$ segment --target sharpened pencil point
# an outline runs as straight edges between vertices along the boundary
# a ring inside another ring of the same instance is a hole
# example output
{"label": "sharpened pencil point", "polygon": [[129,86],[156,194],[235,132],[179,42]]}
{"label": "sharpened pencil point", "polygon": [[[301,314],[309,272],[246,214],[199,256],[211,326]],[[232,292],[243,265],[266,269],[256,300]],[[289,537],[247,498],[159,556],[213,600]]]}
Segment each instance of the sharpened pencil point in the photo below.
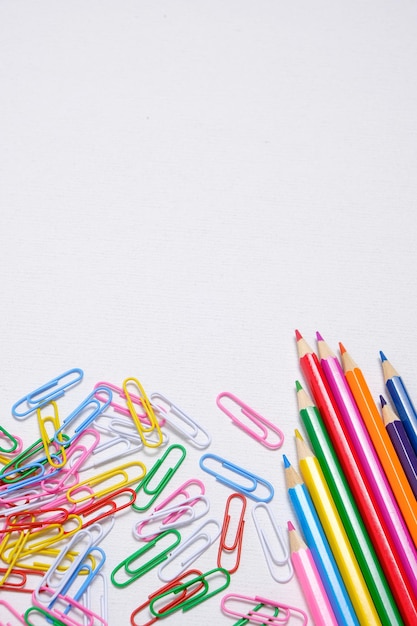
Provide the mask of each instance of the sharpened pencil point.
{"label": "sharpened pencil point", "polygon": [[342,355],[345,353],[346,353],[346,349],[342,343],[340,341],[339,343],[339,348]]}
{"label": "sharpened pencil point", "polygon": [[382,395],[379,395],[380,399],[381,407],[384,407],[387,403],[385,399]]}
{"label": "sharpened pencil point", "polygon": [[303,338],[302,337],[302,336],[300,332],[296,329],[295,332],[296,339],[297,341]]}
{"label": "sharpened pencil point", "polygon": [[387,356],[386,358],[385,354],[381,351],[379,352],[380,356],[382,362],[387,361]]}
{"label": "sharpened pencil point", "polygon": [[319,334],[321,333],[317,331],[316,333],[316,337],[317,341],[324,341],[324,340],[321,334]]}
{"label": "sharpened pencil point", "polygon": [[283,455],[284,467],[287,468],[291,467],[291,465],[286,455],[285,454]]}
{"label": "sharpened pencil point", "polygon": [[295,383],[296,389],[297,392],[301,390],[302,390],[302,386],[298,380],[297,379]]}
{"label": "sharpened pencil point", "polygon": [[295,529],[295,528],[292,522],[290,521],[288,521],[287,524],[288,531],[296,530]]}
{"label": "sharpened pencil point", "polygon": [[296,438],[302,441],[303,441],[303,438],[299,430],[297,429],[295,429],[295,434]]}

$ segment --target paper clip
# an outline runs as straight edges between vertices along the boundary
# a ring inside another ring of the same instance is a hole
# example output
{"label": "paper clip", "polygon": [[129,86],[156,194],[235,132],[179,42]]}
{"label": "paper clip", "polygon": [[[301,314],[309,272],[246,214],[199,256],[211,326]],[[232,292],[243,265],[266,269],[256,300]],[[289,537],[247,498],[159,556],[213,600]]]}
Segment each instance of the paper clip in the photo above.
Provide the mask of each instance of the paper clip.
{"label": "paper clip", "polygon": [[[136,501],[132,506],[133,509],[141,512],[147,510],[154,502],[178,469],[185,458],[186,454],[186,451],[184,447],[178,444],[173,444],[167,448],[162,457],[156,461],[152,468],[148,471],[135,490],[137,495],[142,491],[152,498],[144,505],[139,506]],[[180,456],[177,462],[171,467],[169,467],[159,482],[155,487],[150,487],[150,483],[166,460],[168,456],[176,450],[180,450]]]}
{"label": "paper clip", "polygon": [[[104,621],[107,626],[108,624],[108,589],[107,576],[103,575],[103,573],[99,572],[87,589],[84,597],[86,609],[87,608],[92,611],[93,598],[98,599],[99,609],[95,611]],[[99,579],[101,581],[102,591],[99,594],[95,588]]]}
{"label": "paper clip", "polygon": [[[284,436],[282,431],[277,427],[235,396],[235,395],[229,392],[222,392],[217,396],[216,401],[217,405],[225,414],[229,416],[236,425],[254,439],[269,449],[277,449],[281,447],[284,441]],[[228,409],[220,400],[226,398],[239,408],[242,414],[250,420],[260,430],[260,434],[247,426],[237,417],[235,413]],[[268,441],[268,437],[271,432],[278,437],[278,441]]]}
{"label": "paper clip", "polygon": [[[163,561],[168,558],[169,553],[181,542],[181,534],[176,529],[171,529],[164,532],[151,541],[143,544],[143,546],[119,563],[113,570],[110,577],[112,582],[116,587],[121,588],[125,587],[133,582],[158,565]],[[153,548],[159,542],[170,536],[174,536],[174,541],[166,548],[165,548],[154,557],[139,567],[133,568],[132,565],[143,555]],[[116,580],[117,573],[124,568],[124,573],[128,576],[125,580],[121,581]]]}
{"label": "paper clip", "polygon": [[[101,386],[109,387],[113,393],[113,398],[110,405],[115,412],[130,418],[132,417],[131,413],[126,404],[127,396],[123,388],[111,383],[105,382],[100,382],[95,385],[97,389]],[[142,410],[143,412],[138,413],[137,408],[136,411],[141,420],[150,425],[151,423],[145,410],[143,404],[142,399],[139,395],[129,394],[129,397],[132,403]],[[114,399],[114,394],[116,394],[125,401],[124,404],[117,403]],[[164,425],[164,420],[158,420],[160,427]],[[96,396],[100,398],[99,392]],[[138,436],[138,432],[136,428],[136,433]]]}
{"label": "paper clip", "polygon": [[[178,433],[195,447],[199,449],[207,448],[211,442],[211,437],[207,431],[187,414],[168,399],[160,393],[156,392],[150,395],[150,399],[158,413],[172,429]],[[202,440],[198,442],[198,438],[202,433]],[[182,424],[188,425],[189,429],[184,428]]]}
{"label": "paper clip", "polygon": [[8,602],[0,598],[0,606],[2,606],[9,611],[10,614],[13,619],[13,624],[10,617],[4,616],[4,613],[2,609],[2,619],[6,618],[8,622],[0,622],[0,626],[11,626],[15,624],[17,619],[17,624],[21,625],[26,626],[27,622],[24,619],[23,615],[17,612],[12,605]]}
{"label": "paper clip", "polygon": [[[48,611],[44,609],[37,606],[31,606],[25,611],[24,618],[24,624],[27,626],[43,626],[44,623],[47,626],[74,626],[74,624],[69,624],[68,621],[66,623],[54,616]],[[39,616],[41,616],[43,622],[39,622]],[[34,615],[36,621],[31,621]]]}
{"label": "paper clip", "polygon": [[[86,624],[90,626],[107,626],[107,622],[98,614],[94,612],[83,604],[77,599],[65,594],[59,594],[55,600],[53,606],[46,609],[44,606],[39,604],[34,599],[34,606],[47,615],[48,621],[52,618],[58,620],[58,624],[62,623],[68,626],[83,626]],[[48,594],[51,591],[46,588],[43,591]],[[72,614],[68,615],[69,611]]]}
{"label": "paper clip", "polygon": [[[259,624],[268,624],[268,626],[283,626],[289,624],[292,617],[298,621],[294,622],[299,626],[306,626],[308,623],[308,616],[303,610],[258,596],[252,597],[239,594],[230,593],[223,596],[221,603],[221,608],[224,613],[230,616],[248,620],[249,622]],[[233,603],[253,606],[254,603],[261,603],[265,609],[268,607],[273,611],[270,614],[256,610],[248,609],[237,610],[227,606]],[[278,614],[275,612],[278,608]]]}
{"label": "paper clip", "polygon": [[[223,553],[234,553],[237,549],[237,554],[235,564],[232,568],[226,568],[230,574],[234,573],[238,568],[240,563],[244,526],[245,522],[244,517],[247,502],[245,496],[238,493],[234,493],[229,496],[226,502],[225,510],[217,557],[217,567],[223,567],[221,562]],[[236,499],[241,500],[241,510],[233,542],[230,546],[227,542],[227,535],[230,525],[231,517],[230,512],[231,502]]]}
{"label": "paper clip", "polygon": [[[25,419],[43,405],[64,395],[66,389],[80,382],[83,376],[83,371],[78,368],[72,368],[39,387],[19,400],[13,405],[11,410],[14,417],[19,420]],[[18,408],[26,402],[25,410],[19,413]]]}
{"label": "paper clip", "polygon": [[[240,619],[232,626],[245,626],[250,622],[250,618],[246,617]],[[255,613],[259,611],[264,607],[264,603],[257,603],[249,612],[249,614]],[[279,612],[279,608],[275,607],[274,606],[273,612],[273,616],[271,617],[275,617],[277,616]],[[266,626],[266,624],[262,624],[262,626]]]}
{"label": "paper clip", "polygon": [[[167,507],[157,511],[153,510],[152,514],[136,523],[133,528],[133,534],[135,538],[139,540],[148,541],[165,530],[172,528],[181,528],[202,517],[209,511],[210,506],[207,497],[203,495],[194,496],[175,506]],[[142,529],[147,526],[151,526],[159,522],[157,528],[143,533]],[[203,509],[196,512],[196,506],[199,502],[203,503]]]}
{"label": "paper clip", "polygon": [[[85,506],[77,509],[77,514],[81,516],[83,519],[82,527],[84,528],[89,526],[106,517],[124,509],[130,506],[135,502],[136,494],[133,489],[123,487],[101,498],[99,498]],[[85,519],[92,513],[97,513],[100,509],[104,509],[102,513],[94,516],[92,519]],[[121,503],[117,504],[116,499],[122,499]],[[127,500],[123,501],[127,496]]]}
{"label": "paper clip", "polygon": [[[142,462],[138,461],[130,461],[111,470],[106,471],[91,477],[71,487],[67,492],[67,498],[69,502],[78,504],[90,499],[102,497],[118,489],[132,484],[140,480],[145,476],[146,468]],[[130,468],[140,468],[141,472],[140,475],[129,478],[127,471],[125,471]],[[121,476],[121,480],[113,485],[112,479],[117,475]],[[89,489],[102,484],[99,490],[93,492]],[[81,493],[87,491],[87,495],[77,495],[77,491]]]}
{"label": "paper clip", "polygon": [[[199,462],[201,469],[214,476],[219,482],[244,495],[258,502],[268,502],[273,498],[274,492],[274,488],[269,482],[242,468],[230,462],[225,459],[211,453],[207,453],[201,457]],[[248,486],[239,484],[229,479],[223,475],[207,467],[204,463],[205,459],[210,459],[218,463],[227,470],[244,478],[249,482]],[[255,492],[259,485],[268,491],[264,497],[257,496]]]}
{"label": "paper clip", "polygon": [[[221,527],[217,520],[213,519],[209,519],[204,522],[175,549],[158,569],[158,576],[162,581],[167,582],[179,576],[204,552],[214,543],[221,533]],[[187,551],[189,547],[199,543],[203,543],[193,551],[190,555],[180,561],[180,565],[176,572],[170,575],[165,575],[164,570],[177,560],[180,555]],[[213,534],[209,534],[206,529],[210,525],[215,527]]]}
{"label": "paper clip", "polygon": [[[151,626],[160,619],[154,616],[144,624],[139,625],[136,621],[136,617],[147,608],[150,606],[152,599],[176,586],[184,584],[185,580],[188,576],[192,576],[193,578],[201,576],[202,572],[194,568],[193,570],[189,570],[183,575],[164,585],[148,596],[148,600],[136,608],[132,613],[130,617],[130,622],[131,626]],[[189,598],[199,591],[204,588],[204,584],[200,579],[195,587],[188,590],[188,586],[184,588],[171,603],[168,604],[166,608],[171,608]]]}
{"label": "paper clip", "polygon": [[60,444],[60,437],[67,428],[89,409],[91,409],[90,414],[74,429],[73,433],[69,438],[65,445],[68,446],[87,428],[91,425],[94,420],[108,407],[112,397],[112,393],[110,389],[101,386],[100,391],[107,395],[107,400],[103,401],[99,400],[95,395],[98,390],[93,390],[73,412],[68,417],[64,419],[62,424],[55,434],[54,438],[58,445]]}
{"label": "paper clip", "polygon": [[[123,385],[123,390],[126,397],[126,402],[132,418],[138,430],[140,436],[145,446],[153,448],[162,444],[163,436],[159,424],[150,401],[147,396],[143,387],[139,381],[135,377],[125,378]],[[140,400],[149,422],[149,426],[146,425],[144,420],[141,421],[134,405],[133,398],[128,390],[128,385],[132,385],[132,384],[138,388],[140,395]],[[145,436],[148,435],[155,434],[156,431],[158,438],[156,442],[155,442]]]}
{"label": "paper clip", "polygon": [[[282,529],[278,525],[270,507],[266,504],[262,503],[257,503],[252,509],[252,516],[270,573],[274,580],[280,583],[288,582],[293,577],[293,569],[290,558],[289,552]],[[263,509],[266,513],[275,536],[275,540],[278,540],[282,553],[282,558],[277,557],[274,553],[271,546],[271,542],[267,537],[264,529],[261,524],[258,511]],[[287,576],[279,577],[276,571],[277,566],[286,566],[288,572]]]}
{"label": "paper clip", "polygon": [[[197,576],[185,583],[173,587],[153,597],[149,606],[150,611],[155,617],[162,618],[167,616],[178,610],[186,611],[219,593],[229,586],[231,577],[228,571],[222,568],[215,568]],[[193,596],[173,605],[172,601],[158,610],[154,606],[171,593],[175,598],[186,589],[195,585],[201,581],[204,586],[202,591],[193,595]],[[208,581],[210,577],[214,578],[217,576],[221,576],[225,578],[225,582],[218,587],[210,591],[210,585]]]}
{"label": "paper clip", "polygon": [[13,452],[17,451],[18,447],[21,442],[21,439],[9,433],[5,428],[0,425],[0,442],[5,439],[7,443],[7,447],[0,446],[0,452],[7,454],[13,453]]}
{"label": "paper clip", "polygon": [[[44,404],[42,408],[37,408],[37,414],[38,424],[46,457],[50,465],[55,468],[60,468],[64,466],[66,462],[66,454],[64,446],[65,442],[62,435],[58,437],[59,443],[59,452],[62,459],[55,462],[56,454],[51,455],[50,450],[50,445],[54,440],[55,433],[59,432],[60,424],[58,409],[56,402],[52,400],[48,404],[53,408],[53,415],[43,416],[42,413],[42,409],[45,410],[46,406]],[[48,424],[52,424],[54,429],[53,434],[49,437],[46,426]]]}

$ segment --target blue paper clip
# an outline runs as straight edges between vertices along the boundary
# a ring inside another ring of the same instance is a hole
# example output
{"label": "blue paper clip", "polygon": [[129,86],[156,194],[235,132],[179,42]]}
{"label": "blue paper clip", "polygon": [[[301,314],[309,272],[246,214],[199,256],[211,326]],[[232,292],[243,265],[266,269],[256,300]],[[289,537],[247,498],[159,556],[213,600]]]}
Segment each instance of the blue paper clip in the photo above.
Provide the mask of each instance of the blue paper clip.
{"label": "blue paper clip", "polygon": [[[112,397],[111,389],[104,387],[94,389],[84,400],[68,417],[64,419],[60,428],[55,432],[54,439],[60,446],[62,441],[61,435],[68,427],[73,422],[91,406],[92,411],[91,412],[74,431],[65,444],[65,447],[68,447],[82,431],[86,429],[110,404]],[[95,395],[98,390],[107,393],[108,397],[106,401],[99,400]]]}
{"label": "blue paper clip", "polygon": [[[201,456],[199,463],[201,469],[214,476],[219,482],[244,495],[258,502],[268,502],[273,498],[274,492],[273,486],[267,481],[219,456],[209,453]],[[204,465],[205,459],[211,459],[221,464],[221,467],[243,477],[249,481],[249,486],[246,487],[231,480]],[[263,486],[268,492],[266,496],[262,497],[254,494],[259,485]]]}
{"label": "blue paper clip", "polygon": [[[64,395],[66,389],[80,382],[83,376],[83,371],[78,368],[72,368],[34,390],[19,400],[13,405],[11,410],[14,417],[19,420],[25,419],[43,405]],[[18,408],[26,402],[26,410],[19,412]]]}

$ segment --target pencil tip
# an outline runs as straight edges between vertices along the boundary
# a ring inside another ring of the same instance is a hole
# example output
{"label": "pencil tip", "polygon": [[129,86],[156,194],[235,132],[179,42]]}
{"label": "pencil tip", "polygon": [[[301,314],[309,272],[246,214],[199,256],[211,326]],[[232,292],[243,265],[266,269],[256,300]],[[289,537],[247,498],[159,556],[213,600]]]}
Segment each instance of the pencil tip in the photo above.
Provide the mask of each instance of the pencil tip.
{"label": "pencil tip", "polygon": [[296,340],[298,341],[303,338],[300,332],[296,328],[295,332]]}
{"label": "pencil tip", "polygon": [[295,429],[295,434],[296,438],[302,441],[303,441],[303,438],[301,434],[298,429]]}
{"label": "pencil tip", "polygon": [[342,343],[343,342],[339,342],[339,348],[342,355],[345,353],[346,353],[346,349]]}
{"label": "pencil tip", "polygon": [[317,331],[316,333],[316,337],[317,341],[324,341],[324,340],[321,334],[319,334],[321,333]]}
{"label": "pencil tip", "polygon": [[289,468],[291,465],[286,455],[284,453],[283,455],[284,467],[287,468]]}
{"label": "pencil tip", "polygon": [[383,362],[387,360],[387,358],[383,352],[381,350],[379,354],[380,354],[381,361]]}
{"label": "pencil tip", "polygon": [[295,528],[292,522],[290,521],[288,521],[287,524],[288,531],[296,530],[295,529]]}
{"label": "pencil tip", "polygon": [[387,403],[385,399],[382,395],[379,395],[380,399],[381,407],[384,407]]}
{"label": "pencil tip", "polygon": [[302,386],[298,380],[297,379],[295,383],[296,389],[297,392],[301,390],[302,390]]}

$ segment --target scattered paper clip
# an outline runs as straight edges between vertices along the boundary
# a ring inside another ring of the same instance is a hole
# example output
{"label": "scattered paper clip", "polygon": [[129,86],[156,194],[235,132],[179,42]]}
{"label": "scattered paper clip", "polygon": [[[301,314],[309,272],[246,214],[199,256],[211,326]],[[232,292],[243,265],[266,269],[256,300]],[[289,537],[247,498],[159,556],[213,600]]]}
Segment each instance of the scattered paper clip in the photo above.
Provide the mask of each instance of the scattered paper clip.
{"label": "scattered paper clip", "polygon": [[[252,515],[255,526],[266,561],[271,575],[276,582],[285,583],[289,581],[293,575],[293,569],[286,541],[282,529],[277,523],[275,517],[272,512],[270,506],[264,503],[258,503],[252,507]],[[274,534],[275,544],[279,544],[281,549],[282,557],[278,557],[274,552],[272,546],[272,539],[268,539],[263,525],[261,524],[259,511],[264,509],[269,519],[269,524],[272,529]],[[281,567],[285,567],[287,571],[287,575],[282,576],[278,576],[277,570],[281,571]]]}
{"label": "scattered paper clip", "polygon": [[[149,606],[150,611],[155,617],[162,618],[167,616],[178,610],[186,611],[219,593],[229,586],[231,578],[229,572],[222,568],[215,568],[193,578],[189,581],[178,585],[156,595],[152,599]],[[155,606],[164,598],[171,594],[175,599],[182,592],[190,587],[194,587],[198,582],[203,582],[204,587],[201,592],[193,594],[192,597],[188,597],[180,602],[173,604],[172,600],[167,604],[158,608]],[[211,590],[210,589],[209,578],[221,577],[225,579],[221,585]]]}
{"label": "scattered paper clip", "polygon": [[[124,559],[115,567],[111,573],[110,578],[114,586],[121,588],[125,587],[136,580],[168,558],[168,556],[171,552],[181,542],[181,534],[175,529],[171,529],[162,533],[150,542],[146,542],[142,547],[129,556]],[[156,555],[139,567],[134,568],[131,566],[159,542],[164,542],[166,537],[174,536],[174,541]],[[121,581],[117,580],[116,575],[124,569],[125,579]]]}
{"label": "scattered paper clip", "polygon": [[[232,625],[235,626],[245,626],[250,622],[250,618],[246,617],[245,617],[240,619]],[[264,603],[260,602],[255,605],[249,612],[249,614],[255,613],[259,611],[264,607]],[[273,617],[277,616],[279,612],[279,608],[275,607],[274,606],[273,613]],[[266,626],[266,624],[262,624],[262,626]]]}
{"label": "scattered paper clip", "polygon": [[[205,551],[214,543],[221,533],[221,527],[217,520],[213,519],[209,519],[204,522],[176,548],[169,555],[165,562],[158,568],[158,576],[162,581],[167,582],[179,576]],[[170,567],[172,563],[177,561],[179,556],[182,556],[190,547],[200,543],[201,545],[193,549],[192,553],[181,560],[179,566],[174,573],[166,574],[165,570]],[[210,525],[214,527],[214,531],[211,535],[207,529]]]}
{"label": "scattered paper clip", "polygon": [[[269,449],[277,449],[281,447],[284,441],[284,436],[282,431],[276,426],[239,399],[233,394],[229,392],[222,392],[217,396],[216,401],[217,405],[225,414],[229,416],[234,423],[251,437]],[[260,433],[248,427],[233,411],[229,410],[221,400],[225,398],[234,405],[234,409],[238,408],[242,414],[246,417],[259,429]],[[270,437],[273,432],[272,441],[267,439]]]}
{"label": "scattered paper clip", "polygon": [[[131,626],[151,626],[161,618],[153,616],[146,623],[139,625],[136,621],[137,616],[142,612],[149,608],[151,601],[165,592],[179,585],[183,585],[186,581],[187,577],[191,576],[193,578],[202,576],[202,571],[195,569],[186,572],[181,576],[168,583],[149,595],[147,600],[133,611],[130,617],[130,622]],[[205,587],[203,580],[198,580],[194,587],[189,588],[186,586],[179,592],[172,602],[167,605],[166,608],[173,608],[178,604],[188,599]]]}
{"label": "scattered paper clip", "polygon": [[[19,400],[13,405],[11,410],[14,417],[19,420],[23,420],[36,411],[36,409],[53,400],[55,400],[64,395],[66,389],[80,382],[83,377],[83,371],[78,368],[73,368],[69,370],[42,385]],[[25,404],[23,411],[18,409]]]}
{"label": "scattered paper clip", "polygon": [[[195,447],[199,449],[207,448],[211,442],[211,437],[207,431],[193,419],[181,409],[160,393],[155,392],[150,395],[150,399],[159,416],[164,419],[167,424],[182,437],[189,442]],[[184,428],[184,425],[190,428]]]}
{"label": "scattered paper clip", "polygon": [[9,433],[4,427],[0,425],[0,443],[5,439],[7,446],[0,445],[0,452],[5,454],[9,454],[17,451],[20,443],[21,446],[22,440],[19,438]]}
{"label": "scattered paper clip", "polygon": [[[306,626],[308,623],[308,616],[304,611],[296,607],[294,607],[258,596],[252,597],[233,593],[229,593],[222,597],[221,604],[221,608],[224,613],[230,616],[248,620],[250,623],[263,624],[267,623],[270,626],[283,626],[291,624],[291,620],[298,626]],[[254,603],[261,603],[265,609],[269,608],[272,613],[268,613],[258,610],[254,611],[253,606]],[[239,605],[249,605],[250,608],[239,610],[231,608],[232,603]],[[278,608],[278,614],[275,613]]]}
{"label": "scattered paper clip", "polygon": [[[123,391],[126,397],[126,402],[132,418],[136,426],[144,445],[151,448],[158,447],[163,441],[163,436],[159,424],[150,401],[146,394],[144,389],[139,380],[133,377],[124,379],[123,384]],[[139,395],[141,403],[145,411],[149,425],[147,425],[143,419],[141,420],[136,410],[134,400],[137,396],[132,396],[128,389],[129,384],[135,386],[139,391]],[[149,435],[157,433],[158,437],[156,441],[151,440]]]}
{"label": "scattered paper clip", "polygon": [[[26,626],[27,622],[25,620],[23,615],[17,612],[13,606],[8,602],[0,597],[0,606],[3,606],[9,612],[11,617],[5,616],[3,609],[1,612],[2,614],[1,619],[7,618],[7,621],[5,622],[0,621],[0,626],[13,626],[17,623],[19,626],[21,625]],[[11,618],[13,618],[13,622],[12,624]]]}
{"label": "scattered paper clip", "polygon": [[[148,509],[154,502],[178,469],[186,456],[186,450],[182,445],[174,444],[167,448],[161,458],[159,458],[138,485],[135,489],[137,496],[136,502],[131,506],[135,510],[141,512]],[[149,485],[170,455],[175,454],[178,449],[180,453],[179,457],[175,464],[167,469],[165,473],[154,488]],[[151,496],[147,503],[141,506],[137,503],[138,495],[142,490],[146,495]]]}
{"label": "scattered paper clip", "polygon": [[[222,530],[220,537],[217,559],[217,566],[226,568],[230,574],[234,573],[238,569],[240,562],[242,546],[244,525],[245,523],[244,516],[247,502],[245,496],[239,493],[234,493],[229,496],[226,502]],[[241,504],[241,508],[236,530],[234,534],[233,542],[230,545],[227,540],[228,531],[230,527],[230,522],[232,518],[230,512],[231,504],[233,500],[240,500]],[[237,551],[234,567],[226,567],[221,563],[223,554],[226,553],[233,553]]]}
{"label": "scattered paper clip", "polygon": [[91,411],[88,416],[82,418],[82,422],[76,427],[66,443],[66,445],[70,445],[85,429],[89,427],[92,423],[110,404],[112,397],[112,393],[109,388],[101,387],[100,391],[108,397],[104,401],[100,400],[96,397],[97,389],[94,389],[72,413],[63,420],[62,424],[55,434],[54,438],[59,445],[61,441],[60,436],[66,431],[70,425],[72,426],[89,408]]}
{"label": "scattered paper clip", "polygon": [[[60,459],[57,455],[57,453],[51,454],[50,450],[50,446],[54,441],[54,437],[60,428],[60,423],[57,404],[52,399],[48,404],[37,408],[37,414],[38,424],[45,453],[45,455],[50,465],[56,468],[60,468],[64,466],[66,462],[65,441],[62,435],[58,436],[59,453]],[[43,415],[47,406],[51,406],[54,415]],[[50,436],[47,431],[47,424],[52,424],[53,428],[53,432]]]}
{"label": "scattered paper clip", "polygon": [[[210,506],[207,497],[203,495],[198,495],[185,500],[180,504],[170,507],[166,507],[157,511],[153,511],[151,515],[142,519],[134,525],[133,530],[134,537],[139,540],[148,541],[160,533],[170,528],[181,528],[202,517],[209,511]],[[198,509],[198,503],[203,503],[203,508]],[[143,528],[149,526],[147,532],[143,532]],[[157,525],[155,529],[155,522]]]}
{"label": "scattered paper clip", "polygon": [[[199,462],[201,469],[214,476],[217,481],[246,496],[258,502],[269,502],[273,497],[274,493],[274,489],[271,483],[242,468],[219,456],[209,453],[201,457]],[[205,461],[209,459],[218,463],[225,469],[231,471],[232,473],[244,478],[249,482],[248,486],[243,485],[229,479],[224,475],[217,472],[205,465]],[[261,490],[266,489],[267,493],[263,497],[255,493],[259,485]]]}

